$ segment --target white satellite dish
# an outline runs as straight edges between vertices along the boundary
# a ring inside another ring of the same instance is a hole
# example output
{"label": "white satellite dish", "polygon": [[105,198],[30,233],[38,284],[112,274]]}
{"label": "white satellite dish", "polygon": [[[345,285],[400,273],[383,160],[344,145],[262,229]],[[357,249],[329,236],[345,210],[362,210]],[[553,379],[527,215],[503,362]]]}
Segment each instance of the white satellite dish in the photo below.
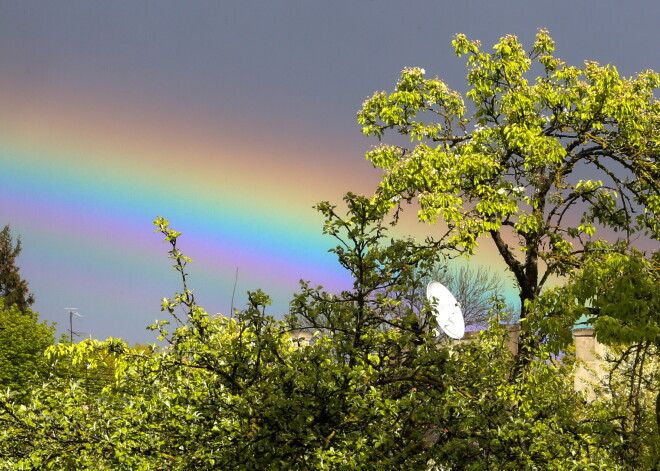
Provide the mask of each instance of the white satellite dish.
{"label": "white satellite dish", "polygon": [[460,304],[446,287],[440,283],[432,280],[427,286],[427,298],[431,304],[439,327],[452,339],[460,339],[464,336],[465,330],[464,318],[461,309]]}

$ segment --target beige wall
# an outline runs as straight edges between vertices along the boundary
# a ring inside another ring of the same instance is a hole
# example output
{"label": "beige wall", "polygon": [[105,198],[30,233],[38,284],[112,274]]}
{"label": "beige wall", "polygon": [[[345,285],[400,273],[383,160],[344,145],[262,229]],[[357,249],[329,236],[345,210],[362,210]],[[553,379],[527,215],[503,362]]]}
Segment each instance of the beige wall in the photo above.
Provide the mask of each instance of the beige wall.
{"label": "beige wall", "polygon": [[576,357],[578,361],[575,377],[575,389],[578,391],[586,390],[588,399],[595,399],[595,394],[591,385],[602,379],[605,375],[604,361],[605,349],[603,345],[597,341],[593,328],[581,328],[573,330],[573,336],[575,345]]}

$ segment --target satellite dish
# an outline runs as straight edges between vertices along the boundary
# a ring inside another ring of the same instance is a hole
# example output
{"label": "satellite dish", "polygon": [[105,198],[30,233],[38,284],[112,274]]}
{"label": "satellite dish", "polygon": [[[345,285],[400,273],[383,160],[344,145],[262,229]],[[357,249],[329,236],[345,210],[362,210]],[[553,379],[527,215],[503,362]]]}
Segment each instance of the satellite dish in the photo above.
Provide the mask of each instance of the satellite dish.
{"label": "satellite dish", "polygon": [[432,280],[427,286],[427,298],[431,304],[439,326],[450,338],[458,340],[464,336],[465,330],[464,318],[461,309],[460,304],[446,287],[440,283]]}

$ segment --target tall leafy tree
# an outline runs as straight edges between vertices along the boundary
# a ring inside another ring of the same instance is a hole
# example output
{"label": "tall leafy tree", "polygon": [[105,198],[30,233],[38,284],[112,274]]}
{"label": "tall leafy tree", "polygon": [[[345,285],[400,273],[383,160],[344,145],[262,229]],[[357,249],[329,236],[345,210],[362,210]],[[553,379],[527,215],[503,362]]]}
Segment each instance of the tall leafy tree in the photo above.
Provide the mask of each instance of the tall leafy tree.
{"label": "tall leafy tree", "polygon": [[19,269],[16,263],[16,259],[22,250],[20,238],[14,243],[11,235],[10,226],[6,225],[0,233],[0,297],[4,298],[6,304],[10,306],[16,304],[21,311],[25,312],[34,302],[33,294],[29,292],[27,281],[21,278],[19,273]]}
{"label": "tall leafy tree", "polygon": [[38,320],[38,314],[31,311],[21,311],[16,304],[8,305],[0,297],[0,387],[11,390],[21,395],[26,394],[45,377],[49,374],[47,362],[44,354],[47,348],[54,344],[54,326]]}
{"label": "tall leafy tree", "polygon": [[[621,77],[615,67],[586,61],[582,67],[569,66],[553,55],[555,45],[546,31],[540,30],[529,53],[514,36],[503,37],[489,54],[478,43],[458,34],[452,44],[458,56],[468,55],[467,101],[438,78],[427,78],[422,68],[405,68],[393,93],[378,92],[365,101],[357,117],[364,133],[382,139],[391,129],[410,138],[411,146],[382,143],[366,155],[368,160],[385,171],[375,199],[385,207],[401,209],[401,201],[419,201],[419,220],[431,223],[441,222],[442,231],[437,243],[446,249],[472,254],[482,236],[490,239],[516,280],[521,302],[520,319],[528,319],[534,301],[552,276],[564,276],[581,267],[590,254],[627,248],[637,236],[658,236],[660,201],[660,146],[660,104],[652,95],[660,82],[658,74],[647,70],[633,77]],[[529,347],[532,337],[525,321],[521,345]]]}

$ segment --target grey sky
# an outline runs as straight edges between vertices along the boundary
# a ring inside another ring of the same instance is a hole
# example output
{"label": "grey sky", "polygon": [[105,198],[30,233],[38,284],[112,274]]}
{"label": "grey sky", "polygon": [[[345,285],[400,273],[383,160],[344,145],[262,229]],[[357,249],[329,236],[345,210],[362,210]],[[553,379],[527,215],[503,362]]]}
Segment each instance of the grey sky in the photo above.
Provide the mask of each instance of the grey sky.
{"label": "grey sky", "polygon": [[[402,67],[423,66],[429,75],[437,75],[455,89],[464,90],[466,61],[455,57],[449,44],[455,33],[464,33],[489,48],[503,35],[516,34],[529,47],[538,28],[547,28],[557,44],[556,54],[567,62],[579,65],[586,59],[615,64],[622,75],[631,75],[649,67],[660,71],[658,23],[660,8],[659,0],[460,1],[405,0],[191,1],[4,1],[0,1],[0,107],[3,99],[39,102],[41,95],[76,92],[83,97],[122,98],[159,118],[153,104],[163,103],[163,109],[181,109],[204,117],[217,129],[229,122],[248,140],[277,141],[279,145],[292,147],[292,156],[300,156],[301,136],[322,146],[335,142],[343,144],[333,165],[354,182],[369,174],[363,154],[374,142],[361,136],[354,115],[364,99],[376,90],[392,90]],[[25,275],[35,290],[39,308],[46,318],[75,301],[52,300],[59,288],[52,279],[40,278],[39,259],[31,260],[26,248],[22,258],[26,265]],[[153,296],[146,299],[125,299],[122,304],[145,310],[154,303]],[[100,316],[117,308],[94,298],[87,300],[98,305]],[[64,261],[49,262],[67,278],[66,270],[76,271]],[[109,330],[95,330],[92,325],[80,328],[97,336],[117,335]],[[151,319],[135,321],[141,327]],[[308,158],[313,162],[316,157],[311,151]]]}

